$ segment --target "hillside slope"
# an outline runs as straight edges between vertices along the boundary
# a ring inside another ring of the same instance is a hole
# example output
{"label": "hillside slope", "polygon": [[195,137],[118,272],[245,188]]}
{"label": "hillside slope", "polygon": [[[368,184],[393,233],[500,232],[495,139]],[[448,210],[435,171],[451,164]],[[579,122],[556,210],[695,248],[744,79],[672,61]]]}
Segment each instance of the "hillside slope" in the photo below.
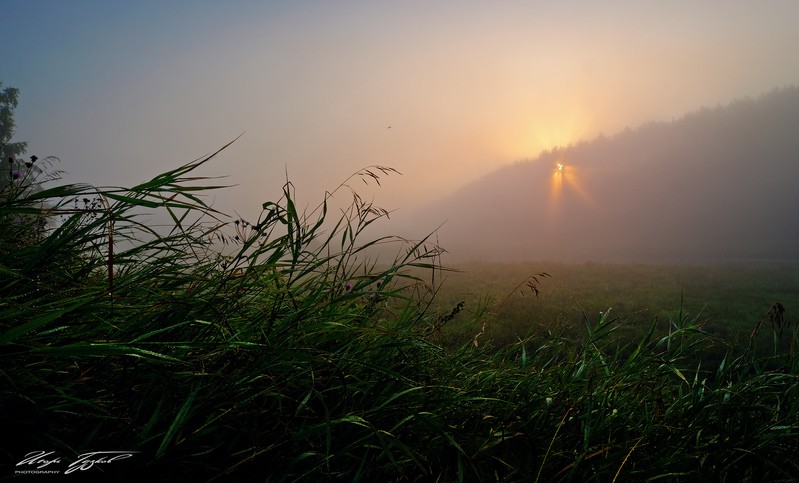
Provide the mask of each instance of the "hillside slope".
{"label": "hillside slope", "polygon": [[677,261],[799,258],[799,111],[799,87],[776,89],[756,99],[739,100],[725,106],[701,109],[671,122],[648,123],[636,129],[541,153],[537,158],[506,166],[458,190],[453,196],[422,209],[415,220],[425,227],[445,221],[438,238],[454,259],[542,259],[614,261],[631,260]]}

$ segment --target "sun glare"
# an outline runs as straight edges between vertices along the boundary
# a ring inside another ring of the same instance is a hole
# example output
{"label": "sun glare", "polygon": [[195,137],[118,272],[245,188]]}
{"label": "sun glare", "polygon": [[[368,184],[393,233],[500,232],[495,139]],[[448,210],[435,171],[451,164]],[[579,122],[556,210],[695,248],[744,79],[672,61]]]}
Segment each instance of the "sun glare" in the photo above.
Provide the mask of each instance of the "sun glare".
{"label": "sun glare", "polygon": [[561,161],[555,163],[552,176],[550,180],[550,204],[551,216],[557,216],[559,200],[566,195],[566,190],[575,194],[585,202],[589,207],[594,208],[594,204],[591,199],[580,180],[579,169],[574,166],[569,166]]}
{"label": "sun glare", "polygon": [[563,188],[563,183],[565,166],[562,162],[557,162],[550,181],[551,186],[550,197],[550,207],[554,210],[558,200],[561,196],[561,192]]}

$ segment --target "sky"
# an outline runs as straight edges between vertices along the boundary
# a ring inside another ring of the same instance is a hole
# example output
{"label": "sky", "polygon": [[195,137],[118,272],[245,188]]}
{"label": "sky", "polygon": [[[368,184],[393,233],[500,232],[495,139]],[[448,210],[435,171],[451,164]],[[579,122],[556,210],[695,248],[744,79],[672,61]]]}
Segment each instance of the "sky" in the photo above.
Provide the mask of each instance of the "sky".
{"label": "sky", "polygon": [[308,1],[0,0],[4,26],[0,31],[0,82],[21,89],[15,140],[29,142],[29,154],[58,156],[69,180],[104,185],[131,185],[211,152],[238,137],[202,174],[223,176],[234,188],[216,195],[214,205],[224,211],[254,214],[264,201],[277,199],[287,174],[296,187],[300,201],[312,206],[353,172],[370,165],[390,166],[403,174],[384,178],[380,190],[352,184],[401,217],[504,165],[535,157],[543,150],[654,121],[669,121],[704,106],[714,106],[799,82],[798,30],[799,2],[792,0],[737,1],[483,1]]}

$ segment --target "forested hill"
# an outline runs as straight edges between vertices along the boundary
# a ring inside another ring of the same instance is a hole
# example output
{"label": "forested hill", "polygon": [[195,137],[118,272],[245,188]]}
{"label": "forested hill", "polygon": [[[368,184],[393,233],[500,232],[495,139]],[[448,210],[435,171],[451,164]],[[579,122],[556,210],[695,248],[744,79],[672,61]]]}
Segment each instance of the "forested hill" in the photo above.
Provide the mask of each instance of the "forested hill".
{"label": "forested hill", "polygon": [[654,122],[616,134],[542,152],[537,158],[506,166],[458,190],[454,195],[421,210],[415,222],[424,227],[445,221],[438,238],[454,259],[552,259],[586,261],[686,261],[799,258],[799,87],[780,88],[754,99],[737,100],[728,105],[701,109],[671,122]]}

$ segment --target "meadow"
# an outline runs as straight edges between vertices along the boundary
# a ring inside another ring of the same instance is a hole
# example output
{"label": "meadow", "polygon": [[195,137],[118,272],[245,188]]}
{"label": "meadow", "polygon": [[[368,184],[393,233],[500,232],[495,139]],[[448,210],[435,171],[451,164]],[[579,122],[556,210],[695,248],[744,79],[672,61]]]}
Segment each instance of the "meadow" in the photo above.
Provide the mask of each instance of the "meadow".
{"label": "meadow", "polygon": [[[789,321],[799,319],[799,263],[786,261],[732,261],[697,264],[629,263],[562,263],[541,261],[516,263],[476,262],[450,265],[437,294],[437,306],[443,310],[462,301],[464,310],[491,312],[491,320],[486,327],[486,338],[496,345],[507,345],[523,339],[557,331],[579,338],[586,318],[592,319],[607,311],[617,322],[616,334],[622,344],[643,338],[652,323],[658,329],[667,331],[673,322],[683,317],[695,319],[697,325],[717,340],[714,348],[702,355],[706,362],[720,362],[727,350],[746,349],[753,331],[769,315],[776,303],[784,309],[783,319]],[[466,337],[481,330],[485,317],[477,326],[474,321],[458,321],[450,324],[449,335]]]}
{"label": "meadow", "polygon": [[[127,459],[80,470],[80,476],[103,480],[204,481],[762,481],[799,478],[799,362],[795,350],[796,267],[731,268],[577,265],[543,265],[443,267],[442,250],[428,240],[412,242],[393,237],[365,238],[365,230],[388,214],[341,186],[307,211],[298,210],[290,181],[254,221],[227,217],[206,204],[203,195],[220,187],[194,172],[214,155],[165,172],[129,189],[47,184],[20,175],[9,181],[0,198],[0,378],[3,479],[23,478],[21,462],[33,451],[52,451],[61,458],[47,468],[60,471],[85,452],[108,450],[131,452]],[[379,266],[369,258],[370,249],[395,245],[394,263]],[[391,169],[374,165],[352,175],[371,183],[392,174]],[[334,215],[327,207],[331,195],[351,197],[350,208]],[[157,212],[172,223],[156,229],[147,216]]]}

